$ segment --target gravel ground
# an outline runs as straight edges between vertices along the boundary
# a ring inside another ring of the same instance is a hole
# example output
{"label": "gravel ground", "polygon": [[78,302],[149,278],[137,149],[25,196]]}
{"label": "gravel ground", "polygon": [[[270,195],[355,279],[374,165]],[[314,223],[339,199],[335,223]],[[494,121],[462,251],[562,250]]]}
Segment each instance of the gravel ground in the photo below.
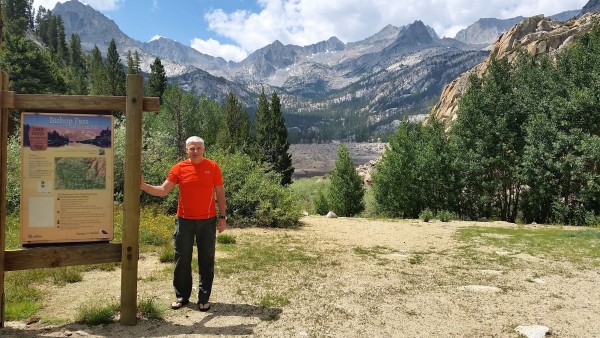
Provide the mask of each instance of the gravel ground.
{"label": "gravel ground", "polygon": [[[49,298],[40,314],[41,320],[29,325],[23,322],[7,322],[0,335],[15,337],[188,337],[205,336],[300,337],[519,337],[518,326],[530,327],[529,337],[543,337],[545,332],[553,337],[600,337],[600,326],[597,317],[600,312],[600,272],[563,262],[552,261],[518,252],[504,252],[495,248],[477,247],[478,252],[489,254],[492,260],[472,262],[454,235],[459,228],[473,225],[511,227],[516,225],[502,222],[454,222],[388,221],[347,218],[330,219],[317,216],[307,216],[300,229],[227,229],[239,242],[270,243],[285,241],[288,253],[300,252],[315,259],[315,263],[271,267],[268,271],[239,273],[228,276],[218,275],[214,285],[211,311],[201,313],[191,304],[180,310],[166,310],[164,321],[140,320],[136,326],[123,326],[118,323],[93,327],[72,323],[78,308],[84,304],[119,300],[120,293],[120,270],[86,272],[83,281],[62,287],[48,286]],[[142,254],[139,267],[138,298],[153,298],[166,309],[173,298],[168,264],[160,264],[152,254]],[[261,306],[259,301],[267,296],[288,301],[278,305]],[[68,318],[68,324],[50,325],[47,318]],[[514,268],[507,269],[496,262],[511,258]]]}

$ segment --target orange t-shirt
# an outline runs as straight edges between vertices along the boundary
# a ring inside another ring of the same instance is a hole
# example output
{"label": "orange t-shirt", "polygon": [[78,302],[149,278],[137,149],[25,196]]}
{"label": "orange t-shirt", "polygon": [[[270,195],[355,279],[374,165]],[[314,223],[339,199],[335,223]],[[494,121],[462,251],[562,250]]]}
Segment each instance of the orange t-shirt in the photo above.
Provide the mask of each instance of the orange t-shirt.
{"label": "orange t-shirt", "polygon": [[206,219],[216,217],[215,196],[214,186],[223,186],[222,173],[218,164],[214,161],[204,158],[200,163],[194,164],[189,159],[175,164],[171,169],[167,177],[167,180],[179,185],[179,192],[177,216],[186,219]]}

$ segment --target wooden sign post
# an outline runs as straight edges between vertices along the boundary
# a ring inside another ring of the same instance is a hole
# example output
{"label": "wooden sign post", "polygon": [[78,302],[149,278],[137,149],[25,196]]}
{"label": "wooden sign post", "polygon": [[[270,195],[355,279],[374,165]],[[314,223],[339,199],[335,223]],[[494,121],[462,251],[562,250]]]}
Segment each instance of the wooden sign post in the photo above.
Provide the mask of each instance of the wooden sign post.
{"label": "wooden sign post", "polygon": [[[127,83],[126,96],[95,96],[18,94],[8,91],[8,75],[0,70],[0,197],[0,262],[0,327],[4,327],[5,317],[5,296],[4,283],[5,271],[9,271],[117,262],[121,262],[121,325],[137,325],[137,277],[139,253],[139,237],[140,203],[139,186],[141,177],[142,119],[142,112],[155,112],[160,110],[159,99],[155,97],[147,98],[143,96],[143,76],[131,74],[127,75]],[[125,112],[126,130],[123,209],[123,236],[122,243],[102,243],[87,245],[58,246],[6,251],[6,194],[8,139],[8,115],[10,109],[17,109],[42,112],[46,111],[66,113],[96,112]]]}

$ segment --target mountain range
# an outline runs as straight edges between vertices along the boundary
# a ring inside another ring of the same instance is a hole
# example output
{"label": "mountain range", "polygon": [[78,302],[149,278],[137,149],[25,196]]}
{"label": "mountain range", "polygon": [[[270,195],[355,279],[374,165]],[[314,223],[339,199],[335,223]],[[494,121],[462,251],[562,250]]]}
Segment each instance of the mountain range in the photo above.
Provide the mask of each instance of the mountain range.
{"label": "mountain range", "polygon": [[[419,20],[401,27],[389,25],[372,36],[360,41],[344,43],[336,37],[307,46],[285,45],[278,40],[256,51],[238,63],[200,53],[194,49],[167,38],[161,38],[148,42],[139,42],[125,35],[114,22],[91,7],[76,0],[71,0],[64,3],[57,3],[52,13],[62,17],[66,35],[79,34],[83,50],[89,51],[96,46],[105,54],[111,39],[115,40],[120,55],[125,56],[128,51],[140,53],[142,71],[148,72],[155,57],[160,58],[170,82],[187,91],[223,102],[228,92],[234,92],[252,114],[260,91],[264,89],[265,93],[277,92],[281,99],[282,107],[292,138],[296,141],[313,141],[317,139],[352,139],[361,141],[394,127],[404,115],[424,117],[439,98],[444,86],[488,57],[492,43],[504,32],[525,18],[499,19],[483,18],[457,33],[455,38],[440,38],[433,29]],[[557,20],[565,21],[588,11],[597,10],[598,0],[592,0],[581,10],[575,10],[552,15]]]}

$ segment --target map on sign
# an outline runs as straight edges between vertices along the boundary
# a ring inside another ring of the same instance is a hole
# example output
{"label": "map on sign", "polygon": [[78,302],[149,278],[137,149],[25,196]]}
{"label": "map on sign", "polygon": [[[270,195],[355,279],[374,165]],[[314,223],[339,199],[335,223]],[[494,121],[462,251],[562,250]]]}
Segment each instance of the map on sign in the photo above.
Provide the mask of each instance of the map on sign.
{"label": "map on sign", "polygon": [[107,241],[113,238],[113,190],[114,182],[113,135],[113,117],[109,115],[60,114],[42,113],[23,113],[21,120],[22,133],[21,182],[21,244],[26,245],[48,243]]}
{"label": "map on sign", "polygon": [[54,185],[56,190],[77,190],[102,189],[106,189],[106,162],[105,158],[97,157],[55,157],[55,181]]}

